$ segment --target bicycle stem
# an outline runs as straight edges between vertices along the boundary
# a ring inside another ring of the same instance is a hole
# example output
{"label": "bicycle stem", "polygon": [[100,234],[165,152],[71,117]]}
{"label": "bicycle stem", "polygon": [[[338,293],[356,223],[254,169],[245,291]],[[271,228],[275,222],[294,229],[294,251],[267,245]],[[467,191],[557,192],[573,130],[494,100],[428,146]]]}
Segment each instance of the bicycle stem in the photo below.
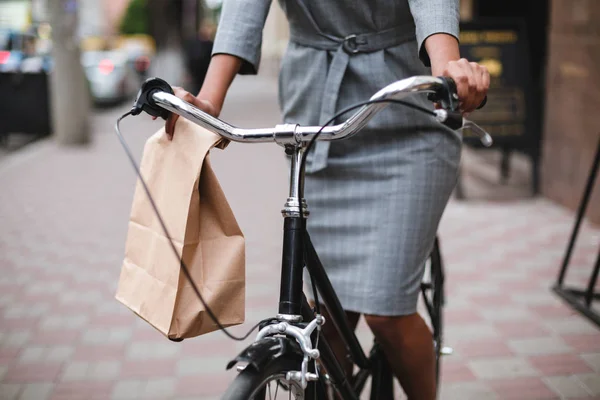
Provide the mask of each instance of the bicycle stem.
{"label": "bicycle stem", "polygon": [[301,217],[306,218],[309,214],[308,208],[304,196],[304,180],[305,172],[302,163],[302,159],[306,150],[305,144],[293,146],[288,144],[285,148],[286,154],[290,156],[291,160],[289,191],[289,195],[282,211],[282,215],[285,217]]}

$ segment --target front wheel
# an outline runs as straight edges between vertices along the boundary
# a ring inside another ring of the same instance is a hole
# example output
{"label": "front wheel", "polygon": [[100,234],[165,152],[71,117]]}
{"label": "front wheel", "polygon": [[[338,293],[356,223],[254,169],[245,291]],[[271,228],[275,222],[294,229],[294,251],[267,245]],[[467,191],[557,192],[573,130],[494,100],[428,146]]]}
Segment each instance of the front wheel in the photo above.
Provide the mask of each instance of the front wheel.
{"label": "front wheel", "polygon": [[301,360],[294,358],[279,357],[271,361],[266,365],[258,370],[249,364],[234,380],[222,398],[224,400],[246,400],[299,399],[304,399],[304,391],[298,382],[287,380],[285,375],[290,371],[299,371],[301,366]]}
{"label": "front wheel", "polygon": [[445,302],[444,283],[444,271],[439,242],[437,236],[429,259],[429,268],[425,278],[421,285],[421,289],[425,306],[431,322],[432,333],[434,341],[434,346],[436,361],[436,381],[439,387],[441,364],[441,360],[443,345],[443,307]]}

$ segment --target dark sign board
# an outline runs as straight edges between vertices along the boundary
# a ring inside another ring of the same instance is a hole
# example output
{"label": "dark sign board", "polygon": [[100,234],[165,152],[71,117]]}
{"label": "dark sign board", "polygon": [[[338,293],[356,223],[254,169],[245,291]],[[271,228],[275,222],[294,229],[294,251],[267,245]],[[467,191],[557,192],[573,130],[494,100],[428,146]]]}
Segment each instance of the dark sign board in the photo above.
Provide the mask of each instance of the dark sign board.
{"label": "dark sign board", "polygon": [[[492,135],[495,146],[507,147],[528,152],[532,147],[537,145],[535,121],[531,105],[532,83],[526,34],[523,25],[517,21],[477,21],[462,23],[460,37],[461,56],[486,66],[491,76],[491,81],[487,104],[484,108],[471,114],[469,118],[480,125]],[[464,132],[465,141],[476,146],[478,141],[468,132]]]}
{"label": "dark sign board", "polygon": [[48,84],[48,74],[42,73],[0,72],[0,136],[12,133],[22,133],[44,135],[51,134],[50,108]]}

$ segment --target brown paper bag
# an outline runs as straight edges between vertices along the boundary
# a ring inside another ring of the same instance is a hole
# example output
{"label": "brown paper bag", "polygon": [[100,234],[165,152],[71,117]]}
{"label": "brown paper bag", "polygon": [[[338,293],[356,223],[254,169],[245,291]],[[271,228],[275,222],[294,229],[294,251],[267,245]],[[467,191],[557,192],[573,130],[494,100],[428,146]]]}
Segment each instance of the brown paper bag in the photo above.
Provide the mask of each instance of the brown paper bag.
{"label": "brown paper bag", "polygon": [[[203,297],[222,325],[229,326],[243,323],[245,316],[245,244],[243,236],[210,164],[208,152],[214,146],[224,147],[227,143],[218,136],[179,117],[173,141],[169,141],[163,128],[146,142],[140,167],[142,176],[146,182],[176,247],[188,268]],[[138,180],[133,200],[123,265],[115,298],[171,339],[191,338],[218,329],[191,287],[164,233],[142,186]]]}

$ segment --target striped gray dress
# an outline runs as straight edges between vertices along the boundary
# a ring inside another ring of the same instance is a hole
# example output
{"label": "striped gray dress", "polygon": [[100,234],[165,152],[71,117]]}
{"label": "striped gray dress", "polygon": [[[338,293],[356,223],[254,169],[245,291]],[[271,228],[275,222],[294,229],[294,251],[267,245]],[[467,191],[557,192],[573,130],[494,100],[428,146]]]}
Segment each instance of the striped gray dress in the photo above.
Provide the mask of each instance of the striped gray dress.
{"label": "striped gray dress", "polygon": [[[308,222],[309,234],[345,310],[376,315],[407,315],[415,312],[424,265],[432,246],[440,219],[456,181],[461,149],[461,138],[457,133],[447,130],[428,115],[393,104],[376,116],[362,132],[347,140],[330,143],[318,142],[310,155],[306,178],[305,195],[311,213]],[[368,98],[382,87],[405,77],[428,74],[428,57],[423,45],[425,38],[436,33],[446,33],[458,37],[458,0],[279,0],[289,21],[291,39],[283,59],[280,73],[279,100],[285,122],[312,125],[322,124],[343,108]],[[262,31],[271,0],[225,0],[213,52],[234,55],[244,60],[240,73],[255,74],[259,66]],[[422,95],[409,100],[424,107],[432,107]]]}

